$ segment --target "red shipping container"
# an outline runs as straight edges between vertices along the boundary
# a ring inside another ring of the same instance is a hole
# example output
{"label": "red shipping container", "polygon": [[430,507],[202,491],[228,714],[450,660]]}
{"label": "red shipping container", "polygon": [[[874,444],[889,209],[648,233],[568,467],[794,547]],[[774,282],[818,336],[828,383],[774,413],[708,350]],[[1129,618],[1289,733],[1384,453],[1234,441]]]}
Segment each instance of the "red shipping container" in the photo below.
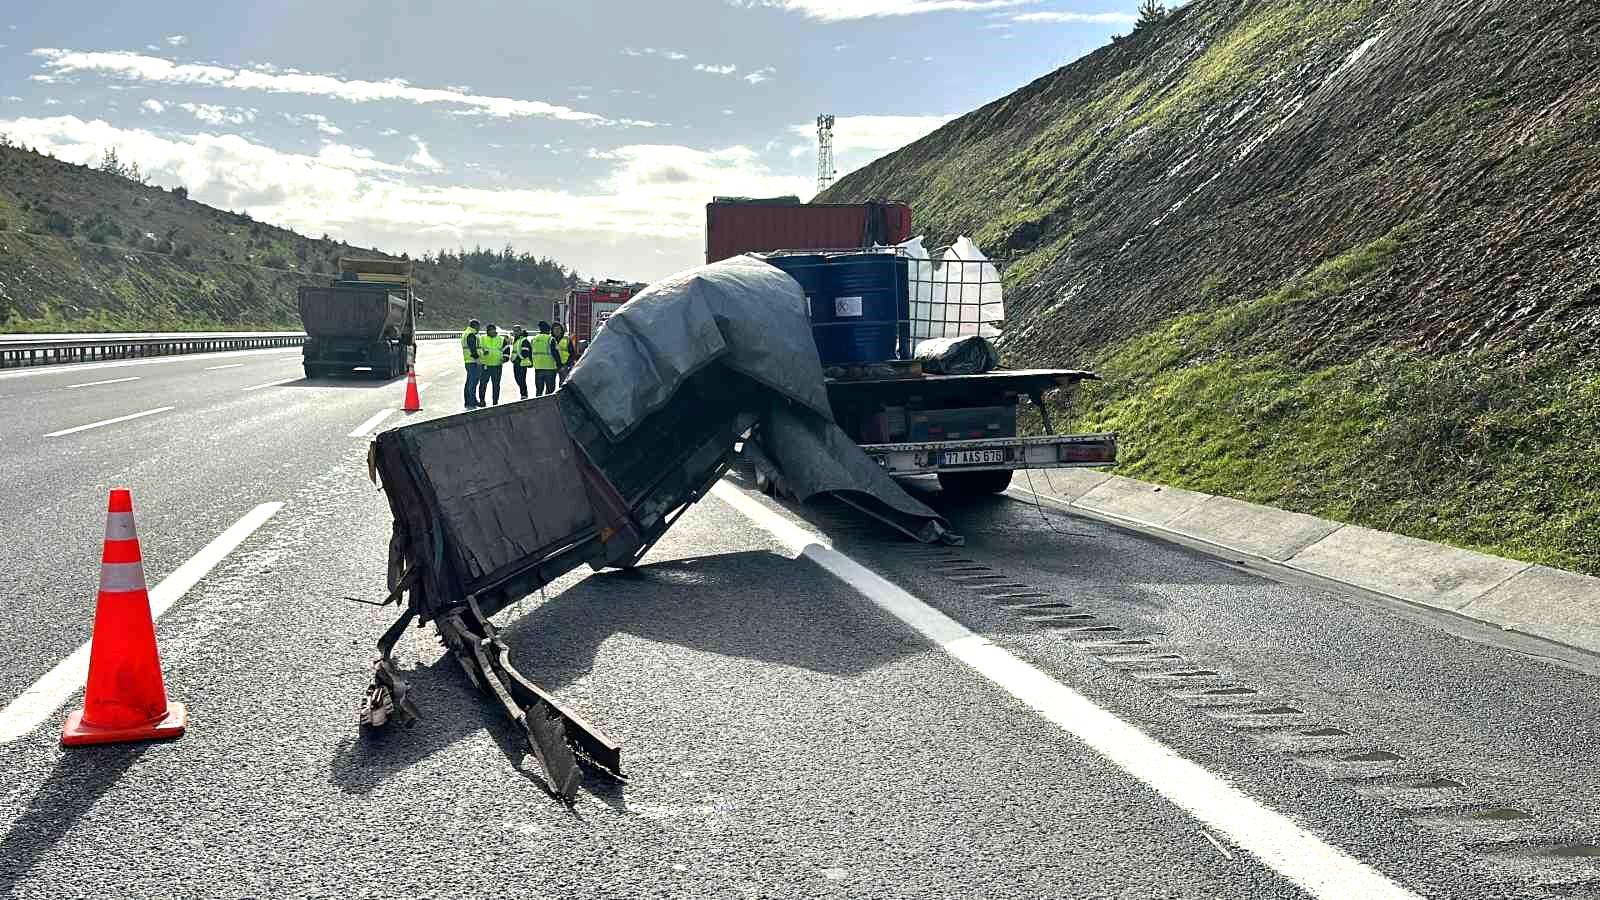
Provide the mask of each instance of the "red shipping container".
{"label": "red shipping container", "polygon": [[828,204],[802,204],[791,201],[717,200],[707,205],[706,260],[710,263],[745,253],[784,250],[841,250],[881,244],[896,244],[911,239],[912,210],[902,203]]}

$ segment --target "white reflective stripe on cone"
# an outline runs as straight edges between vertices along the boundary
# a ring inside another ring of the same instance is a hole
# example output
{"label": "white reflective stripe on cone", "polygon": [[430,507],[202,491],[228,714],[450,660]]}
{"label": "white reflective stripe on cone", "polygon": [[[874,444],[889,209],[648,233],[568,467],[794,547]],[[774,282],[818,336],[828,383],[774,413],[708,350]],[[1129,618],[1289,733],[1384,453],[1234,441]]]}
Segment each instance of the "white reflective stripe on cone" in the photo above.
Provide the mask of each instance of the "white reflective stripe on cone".
{"label": "white reflective stripe on cone", "polygon": [[129,512],[113,512],[108,514],[105,537],[108,540],[129,540],[136,539],[135,523],[133,514]]}
{"label": "white reflective stripe on cone", "polygon": [[145,590],[145,581],[141,562],[131,563],[103,563],[102,568],[100,590],[104,592],[121,593]]}

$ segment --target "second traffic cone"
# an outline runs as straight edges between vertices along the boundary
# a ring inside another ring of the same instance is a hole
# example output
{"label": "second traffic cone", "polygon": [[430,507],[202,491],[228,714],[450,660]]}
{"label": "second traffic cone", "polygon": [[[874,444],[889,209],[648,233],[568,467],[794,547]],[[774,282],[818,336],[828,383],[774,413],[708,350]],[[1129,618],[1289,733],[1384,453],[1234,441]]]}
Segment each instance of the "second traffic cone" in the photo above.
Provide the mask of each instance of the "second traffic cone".
{"label": "second traffic cone", "polygon": [[403,407],[403,412],[411,412],[422,411],[414,367],[408,369],[407,382]]}
{"label": "second traffic cone", "polygon": [[84,706],[67,717],[61,743],[69,746],[137,741],[176,737],[184,733],[188,716],[183,704],[167,702],[129,491],[118,487],[110,495],[101,573]]}

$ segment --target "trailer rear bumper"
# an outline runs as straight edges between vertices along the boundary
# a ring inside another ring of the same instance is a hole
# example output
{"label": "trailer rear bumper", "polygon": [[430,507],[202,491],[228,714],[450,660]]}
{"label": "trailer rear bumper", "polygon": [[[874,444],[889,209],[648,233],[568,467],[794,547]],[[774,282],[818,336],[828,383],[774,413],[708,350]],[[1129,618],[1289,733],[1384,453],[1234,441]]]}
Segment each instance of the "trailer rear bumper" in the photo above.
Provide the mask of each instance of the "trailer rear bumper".
{"label": "trailer rear bumper", "polygon": [[1117,434],[1096,434],[862,445],[862,449],[889,474],[895,476],[924,475],[955,472],[1109,466],[1116,462]]}

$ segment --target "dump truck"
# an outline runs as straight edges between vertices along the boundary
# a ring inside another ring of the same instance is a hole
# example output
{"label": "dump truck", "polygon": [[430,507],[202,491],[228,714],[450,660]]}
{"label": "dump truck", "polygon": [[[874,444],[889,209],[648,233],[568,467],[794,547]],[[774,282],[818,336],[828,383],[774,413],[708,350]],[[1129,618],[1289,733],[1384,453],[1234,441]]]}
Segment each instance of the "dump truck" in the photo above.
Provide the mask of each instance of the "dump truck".
{"label": "dump truck", "polygon": [[414,292],[412,282],[413,263],[409,260],[340,258],[339,275],[327,286],[301,286],[298,291],[298,307],[307,338],[302,352],[305,377],[315,378],[367,368],[377,377],[388,379],[402,375],[414,361],[416,321],[422,314],[423,303]]}
{"label": "dump truck", "polygon": [[[898,477],[933,475],[950,494],[1003,493],[1017,470],[1107,466],[1116,462],[1116,434],[1055,434],[1045,394],[1098,378],[1092,372],[1062,369],[994,370],[957,374],[935,374],[916,356],[919,343],[928,338],[980,337],[993,330],[983,316],[997,314],[1002,296],[997,266],[968,242],[935,255],[901,247],[911,236],[911,210],[901,203],[822,204],[718,198],[707,206],[707,263],[751,253],[792,275],[805,292],[835,420],[886,473]],[[1019,405],[1025,398],[1037,409],[1046,434],[1026,437],[1018,429]],[[759,482],[770,492],[784,489],[782,473],[758,465]]]}

